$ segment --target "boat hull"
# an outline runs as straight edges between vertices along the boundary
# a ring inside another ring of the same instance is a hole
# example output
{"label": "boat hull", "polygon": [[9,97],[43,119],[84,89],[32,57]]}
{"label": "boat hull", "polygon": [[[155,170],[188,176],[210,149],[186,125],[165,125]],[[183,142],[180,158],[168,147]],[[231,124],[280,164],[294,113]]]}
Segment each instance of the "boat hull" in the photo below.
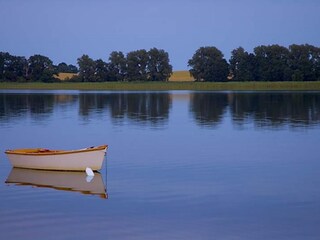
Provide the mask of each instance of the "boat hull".
{"label": "boat hull", "polygon": [[10,150],[6,151],[7,156],[11,163],[13,167],[21,168],[34,169],[51,170],[74,171],[84,171],[88,167],[95,171],[99,171],[102,167],[103,161],[105,157],[107,146],[100,146],[100,147],[84,149],[80,150],[68,151],[52,151],[42,152],[36,153],[29,150],[28,149],[29,153],[24,153],[20,150]]}

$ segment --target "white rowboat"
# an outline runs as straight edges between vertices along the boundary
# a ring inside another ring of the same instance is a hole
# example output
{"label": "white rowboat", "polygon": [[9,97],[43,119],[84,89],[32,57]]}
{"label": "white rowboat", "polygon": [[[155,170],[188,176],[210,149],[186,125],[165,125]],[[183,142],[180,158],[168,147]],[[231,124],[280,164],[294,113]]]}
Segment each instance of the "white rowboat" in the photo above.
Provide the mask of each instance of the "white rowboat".
{"label": "white rowboat", "polygon": [[74,150],[52,150],[39,148],[31,149],[24,149],[6,150],[5,152],[11,163],[13,167],[33,169],[51,170],[74,171],[85,171],[87,167],[95,171],[100,170],[108,148],[108,145],[103,145],[101,146],[91,147],[82,149]]}

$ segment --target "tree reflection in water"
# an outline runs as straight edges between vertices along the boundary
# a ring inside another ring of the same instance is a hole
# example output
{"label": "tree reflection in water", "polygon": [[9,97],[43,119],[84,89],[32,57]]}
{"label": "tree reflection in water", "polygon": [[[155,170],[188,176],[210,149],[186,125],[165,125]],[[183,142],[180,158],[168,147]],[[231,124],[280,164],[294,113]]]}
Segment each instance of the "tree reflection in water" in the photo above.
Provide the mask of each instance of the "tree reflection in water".
{"label": "tree reflection in water", "polygon": [[293,127],[302,127],[314,124],[318,124],[320,120],[320,93],[289,93],[233,93],[229,98],[231,109],[231,114],[233,118],[233,124],[242,125],[249,120],[253,121],[257,127],[280,127],[286,125]]}
{"label": "tree reflection in water", "polygon": [[248,93],[244,92],[214,93],[205,92],[203,93],[195,93],[191,95],[190,111],[193,113],[197,123],[201,125],[214,127],[218,125],[222,120],[226,111],[230,109],[230,114],[232,118],[232,123],[238,126],[242,126],[252,121],[257,127],[281,127],[285,125],[292,127],[303,127],[320,123],[320,93],[296,92],[252,92]]}
{"label": "tree reflection in water", "polygon": [[0,119],[20,118],[24,118],[26,114],[30,114],[32,118],[39,120],[44,120],[50,117],[53,111],[55,97],[51,94],[1,94],[0,101]]}
{"label": "tree reflection in water", "polygon": [[[85,120],[101,116],[110,116],[114,124],[120,124],[124,123],[133,124],[150,124],[153,126],[162,126],[168,122],[170,109],[176,95],[169,92],[148,92],[122,93],[118,92],[104,93],[82,93],[78,94],[44,93],[36,92],[38,93],[0,93],[0,122],[6,122],[12,120],[22,120],[29,116],[36,121],[42,121],[48,119],[53,113],[56,107],[67,107],[77,108],[78,103],[78,113]],[[235,126],[242,127],[249,123],[252,123],[261,128],[265,127],[269,128],[289,126],[290,127],[311,127],[320,122],[320,92],[190,92],[189,98],[183,101],[190,101],[189,106],[189,110],[196,124],[208,127],[215,127],[219,125],[225,117],[230,115],[232,122]]]}
{"label": "tree reflection in water", "polygon": [[142,123],[140,124],[150,123],[154,125],[163,125],[168,120],[169,112],[171,105],[170,93],[146,93],[122,93],[100,94],[81,94],[79,99],[80,105],[79,104],[80,115],[84,116],[94,112],[98,113],[105,109],[109,110],[111,116],[115,123],[119,123],[125,119],[135,123]]}
{"label": "tree reflection in water", "polygon": [[192,112],[197,123],[201,125],[214,127],[219,124],[222,120],[224,114],[228,105],[228,101],[227,94],[223,93],[211,93],[207,92],[205,93],[195,93],[191,94],[190,101],[190,111]]}

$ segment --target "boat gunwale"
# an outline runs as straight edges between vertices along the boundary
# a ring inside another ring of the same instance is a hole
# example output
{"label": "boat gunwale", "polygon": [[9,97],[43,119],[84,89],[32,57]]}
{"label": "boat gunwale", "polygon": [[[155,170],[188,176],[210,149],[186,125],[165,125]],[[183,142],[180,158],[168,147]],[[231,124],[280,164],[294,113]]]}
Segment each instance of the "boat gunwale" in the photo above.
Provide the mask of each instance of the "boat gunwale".
{"label": "boat gunwale", "polygon": [[[108,148],[108,145],[100,145],[102,146],[90,147],[82,149],[72,150],[52,150],[40,148],[21,149],[7,150],[5,152],[6,154],[19,155],[38,156],[58,155],[72,154],[79,153],[89,152],[98,151],[104,150],[105,152]],[[33,150],[30,152],[22,152],[24,151],[28,151]]]}

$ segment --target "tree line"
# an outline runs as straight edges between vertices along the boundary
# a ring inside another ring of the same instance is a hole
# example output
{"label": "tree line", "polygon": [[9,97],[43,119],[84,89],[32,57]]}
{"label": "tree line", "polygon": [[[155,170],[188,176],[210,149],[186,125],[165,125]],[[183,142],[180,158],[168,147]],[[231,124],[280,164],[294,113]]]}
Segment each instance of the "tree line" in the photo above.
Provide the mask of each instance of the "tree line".
{"label": "tree line", "polygon": [[13,56],[6,52],[0,52],[0,81],[17,82],[39,81],[42,82],[50,82],[55,81],[54,74],[61,72],[74,73],[78,73],[78,68],[72,64],[68,65],[63,62],[56,65],[53,64],[52,60],[45,56],[37,54],[32,56],[28,59],[22,56]]}
{"label": "tree line", "polygon": [[153,48],[148,51],[143,49],[129,52],[126,56],[120,51],[113,51],[109,57],[108,62],[105,62],[101,59],[95,60],[91,59],[88,55],[84,55],[78,59],[79,71],[79,75],[75,80],[86,82],[118,81],[168,81],[172,73],[172,67],[169,61],[169,54],[163,50],[155,48]]}
{"label": "tree line", "polygon": [[292,44],[288,48],[278,45],[259,46],[254,48],[253,53],[249,53],[240,47],[232,51],[229,63],[225,60],[221,51],[215,47],[202,47],[198,49],[188,63],[191,68],[190,72],[196,81],[224,81],[228,80],[239,81],[320,81],[320,48],[308,44],[302,45]]}
{"label": "tree line", "polygon": [[[225,59],[223,53],[217,48],[212,46],[199,48],[188,62],[190,75],[197,81],[212,81],[216,82],[231,81],[320,81],[320,48],[308,44],[300,45],[292,44],[288,48],[278,45],[262,45],[254,48],[252,53],[247,52],[244,48],[240,47],[232,51],[229,61]],[[76,73],[70,81],[89,82],[118,81],[168,81],[172,73],[172,67],[170,64],[169,54],[161,49],[153,48],[148,51],[143,49],[130,52],[125,55],[122,51],[115,51],[110,54],[107,63],[101,59],[94,60],[87,55],[84,55],[77,59],[78,67],[70,64],[69,65],[63,62],[56,65],[47,57],[39,54],[34,55],[27,59],[21,56],[13,56],[6,52],[0,52],[0,81],[19,82],[37,81],[44,82],[51,82],[59,80],[54,76],[60,72]]]}
{"label": "tree line", "polygon": [[239,48],[232,51],[232,56],[230,60],[230,69],[234,76],[234,80],[239,81],[247,80],[248,81],[320,81],[320,48],[308,44],[300,45],[293,44],[289,46],[289,48],[277,45],[265,46],[260,46],[255,48],[253,53],[246,52],[243,48]]}
{"label": "tree line", "polygon": [[169,62],[169,54],[162,49],[153,48],[148,51],[144,50],[145,49],[130,52],[125,56],[123,52],[119,51],[115,51],[110,54],[108,63],[100,59],[94,60],[87,55],[84,55],[77,59],[79,68],[73,65],[68,65],[63,62],[56,65],[46,56],[38,55],[31,56],[29,59],[19,56],[13,56],[6,52],[0,52],[0,81],[17,82],[26,82],[30,81],[49,82],[58,81],[55,75],[61,72],[68,73],[77,73],[70,79],[71,81],[86,82],[121,81],[167,81],[172,73],[172,67]]}

